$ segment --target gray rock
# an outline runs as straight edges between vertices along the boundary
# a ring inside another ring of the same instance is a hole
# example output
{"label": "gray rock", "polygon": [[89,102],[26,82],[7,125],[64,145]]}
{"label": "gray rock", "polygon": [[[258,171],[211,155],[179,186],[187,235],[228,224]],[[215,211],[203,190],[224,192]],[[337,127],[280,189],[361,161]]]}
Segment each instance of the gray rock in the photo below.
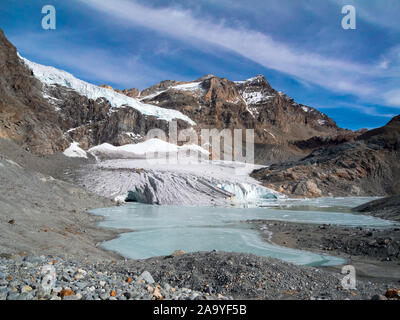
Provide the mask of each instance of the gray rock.
{"label": "gray rock", "polygon": [[33,300],[34,297],[33,296],[31,293],[26,292],[21,294],[15,299],[18,300]]}
{"label": "gray rock", "polygon": [[79,282],[75,283],[75,286],[81,290],[82,290],[88,286],[88,283],[86,282]]}
{"label": "gray rock", "polygon": [[149,272],[148,271],[144,271],[138,278],[137,281],[139,281],[143,280],[147,283],[149,284],[153,284],[155,282],[153,278]]}
{"label": "gray rock", "polygon": [[70,296],[66,296],[62,299],[65,300],[80,300],[82,297],[79,295],[72,295]]}
{"label": "gray rock", "polygon": [[10,292],[7,297],[7,300],[18,300],[18,299],[20,295],[19,293],[14,292]]}

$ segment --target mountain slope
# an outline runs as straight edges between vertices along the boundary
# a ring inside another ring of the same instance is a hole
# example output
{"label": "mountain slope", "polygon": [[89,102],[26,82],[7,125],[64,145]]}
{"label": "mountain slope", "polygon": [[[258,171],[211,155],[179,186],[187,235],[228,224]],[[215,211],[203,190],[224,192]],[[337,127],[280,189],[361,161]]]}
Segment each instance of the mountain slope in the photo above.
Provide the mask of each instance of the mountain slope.
{"label": "mountain slope", "polygon": [[316,149],[315,140],[319,142],[319,146],[327,144],[337,143],[337,140],[348,141],[356,137],[361,133],[339,128],[334,121],[324,114],[313,108],[297,103],[291,98],[280,92],[274,90],[262,75],[243,81],[231,81],[211,75],[207,75],[194,81],[182,82],[167,80],[140,92],[138,98],[147,103],[151,103],[164,108],[177,109],[195,121],[197,125],[197,133],[203,128],[234,129],[254,129],[255,137],[255,163],[265,164],[278,163],[288,160],[300,159]]}
{"label": "mountain slope", "polygon": [[44,99],[41,93],[41,83],[33,77],[29,69],[23,65],[17,55],[16,49],[6,38],[3,32],[0,29],[0,137],[12,139],[24,147],[29,148],[36,153],[48,154],[56,151],[60,151],[69,146],[68,140],[64,137],[61,129],[53,124],[56,122],[57,117],[56,113],[49,103]]}
{"label": "mountain slope", "polygon": [[290,141],[305,140],[315,136],[331,136],[343,131],[336,124],[332,119],[313,108],[295,103],[293,99],[271,88],[264,76],[259,76],[243,81],[231,81],[211,75],[207,75],[195,81],[187,82],[165,81],[140,93],[142,101],[153,103],[161,107],[177,109],[191,118],[200,126],[206,128],[240,128],[255,129],[255,142],[277,145],[283,145]]}
{"label": "mountain slope", "polygon": [[313,108],[295,103],[293,99],[273,89],[262,75],[243,81],[232,81],[212,75],[208,75],[194,81],[182,82],[167,80],[140,92],[136,89],[122,90],[114,90],[106,85],[96,86],[80,80],[64,71],[34,63],[19,57],[15,48],[0,32],[0,66],[1,70],[0,93],[0,137],[12,139],[20,145],[36,154],[50,154],[65,151],[73,142],[85,150],[104,143],[109,143],[117,146],[140,142],[144,140],[149,129],[159,128],[168,134],[168,121],[175,119],[178,123],[178,130],[192,128],[199,133],[203,128],[219,129],[255,129],[255,155],[256,163],[267,164],[302,158],[316,148],[316,140],[318,146],[335,143],[342,138],[347,141],[355,138],[360,134],[339,128],[332,119]]}
{"label": "mountain slope", "polygon": [[73,141],[77,141],[84,149],[106,142],[119,145],[141,141],[149,130],[155,128],[168,129],[168,121],[176,119],[178,123],[178,128],[186,128],[195,123],[177,110],[168,110],[153,105],[145,104],[136,99],[117,93],[112,90],[93,85],[77,79],[68,73],[51,67],[42,66],[31,62],[18,56],[16,48],[6,39],[4,34],[0,29],[0,137],[14,140],[21,146],[37,154],[51,154],[63,151],[70,146]]}
{"label": "mountain slope", "polygon": [[317,149],[308,156],[298,161],[285,163],[254,171],[252,176],[262,182],[265,186],[284,193],[299,196],[313,197],[322,196],[373,196],[394,195],[400,192],[400,116],[397,116],[383,127],[368,131],[358,137],[355,141],[347,142],[337,145]]}

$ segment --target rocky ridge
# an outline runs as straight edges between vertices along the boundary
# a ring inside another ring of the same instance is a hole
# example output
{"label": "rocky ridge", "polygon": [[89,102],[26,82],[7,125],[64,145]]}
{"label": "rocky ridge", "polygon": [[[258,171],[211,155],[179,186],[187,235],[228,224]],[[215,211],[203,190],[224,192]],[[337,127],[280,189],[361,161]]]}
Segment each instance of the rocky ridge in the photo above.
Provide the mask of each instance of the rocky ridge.
{"label": "rocky ridge", "polygon": [[352,209],[353,211],[371,215],[381,218],[400,222],[400,194],[395,196],[389,197],[373,201],[367,203]]}
{"label": "rocky ridge", "polygon": [[396,116],[386,125],[380,128],[370,130],[355,138],[355,140],[320,148],[300,160],[273,165],[267,168],[254,171],[252,176],[260,181],[267,187],[289,195],[300,197],[341,196],[381,196],[398,194],[400,187],[400,116]]}

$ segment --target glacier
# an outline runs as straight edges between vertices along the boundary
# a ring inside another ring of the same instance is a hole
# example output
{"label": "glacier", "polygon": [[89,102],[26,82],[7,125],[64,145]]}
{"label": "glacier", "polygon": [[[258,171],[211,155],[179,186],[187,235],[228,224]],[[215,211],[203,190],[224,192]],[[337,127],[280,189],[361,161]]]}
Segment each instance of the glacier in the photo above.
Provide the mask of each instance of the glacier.
{"label": "glacier", "polygon": [[223,190],[228,192],[234,195],[236,201],[242,204],[259,204],[264,201],[274,200],[278,199],[281,195],[274,191],[259,185],[254,184],[242,183],[225,183],[223,184],[219,184],[218,187]]}
{"label": "glacier", "polygon": [[99,98],[104,98],[108,100],[113,108],[119,108],[123,106],[128,106],[133,108],[145,115],[153,116],[166,121],[171,121],[175,119],[180,119],[187,122],[191,125],[196,125],[196,123],[188,117],[177,110],[162,108],[149,104],[143,103],[136,99],[124,95],[109,89],[97,86],[78,79],[68,72],[54,68],[55,67],[41,65],[24,58],[19,55],[20,59],[31,69],[35,77],[39,79],[43,83],[50,85],[58,85],[72,89],[81,94],[91,99],[95,100]]}
{"label": "glacier", "polygon": [[159,159],[119,159],[105,160],[89,166],[80,172],[79,182],[91,191],[100,195],[112,198],[118,201],[136,202],[149,204],[170,205],[201,206],[257,206],[276,199],[285,198],[282,194],[264,187],[248,175],[256,166],[242,166],[238,163],[226,161],[208,160],[200,159],[180,161],[176,163],[160,163]]}

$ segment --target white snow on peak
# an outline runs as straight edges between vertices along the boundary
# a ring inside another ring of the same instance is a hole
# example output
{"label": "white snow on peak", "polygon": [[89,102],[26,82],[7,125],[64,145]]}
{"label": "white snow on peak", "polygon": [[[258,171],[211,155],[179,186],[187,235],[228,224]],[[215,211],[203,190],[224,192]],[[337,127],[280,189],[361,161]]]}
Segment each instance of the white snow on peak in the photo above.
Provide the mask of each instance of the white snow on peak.
{"label": "white snow on peak", "polygon": [[203,90],[201,86],[201,82],[190,82],[192,83],[181,84],[171,87],[172,88],[177,90],[188,91],[192,91],[190,92],[197,91],[201,91]]}
{"label": "white snow on peak", "polygon": [[246,91],[241,94],[241,95],[243,99],[246,103],[251,105],[260,103],[270,99],[274,97],[272,96],[264,95],[263,93],[259,91],[251,92],[246,92]]}
{"label": "white snow on peak", "polygon": [[321,119],[317,120],[317,121],[319,125],[323,125],[326,124],[326,120],[322,120]]}
{"label": "white snow on peak", "polygon": [[[205,92],[201,85],[201,81],[197,81],[193,82],[181,84],[170,86],[167,88],[163,90],[159,90],[151,94],[141,97],[140,100],[147,100],[152,99],[157,96],[167,91],[172,89],[180,91],[186,91],[194,93],[201,94]],[[160,103],[157,101],[153,101],[153,103]]]}
{"label": "white snow on peak", "polygon": [[309,112],[309,108],[308,107],[302,106],[303,111],[305,112]]}
{"label": "white snow on peak", "polygon": [[238,84],[242,84],[250,82],[259,81],[257,80],[261,80],[265,77],[261,75],[257,75],[257,76],[244,80],[238,81],[234,81],[234,83]]}
{"label": "white snow on peak", "polygon": [[195,126],[195,122],[185,115],[176,110],[167,109],[152,105],[143,103],[136,99],[124,95],[109,89],[97,86],[86,82],[76,78],[71,74],[65,71],[57,69],[53,67],[41,65],[30,61],[20,56],[20,57],[33,72],[34,76],[47,85],[55,85],[57,84],[72,89],[89,98],[94,100],[105,97],[115,109],[125,105],[133,108],[145,115],[153,116],[166,121],[170,121],[174,119],[181,119]]}
{"label": "white snow on peak", "polygon": [[79,147],[79,143],[75,142],[72,142],[69,148],[66,149],[63,153],[64,155],[68,157],[81,158],[87,158],[87,155],[86,151],[85,151]]}

